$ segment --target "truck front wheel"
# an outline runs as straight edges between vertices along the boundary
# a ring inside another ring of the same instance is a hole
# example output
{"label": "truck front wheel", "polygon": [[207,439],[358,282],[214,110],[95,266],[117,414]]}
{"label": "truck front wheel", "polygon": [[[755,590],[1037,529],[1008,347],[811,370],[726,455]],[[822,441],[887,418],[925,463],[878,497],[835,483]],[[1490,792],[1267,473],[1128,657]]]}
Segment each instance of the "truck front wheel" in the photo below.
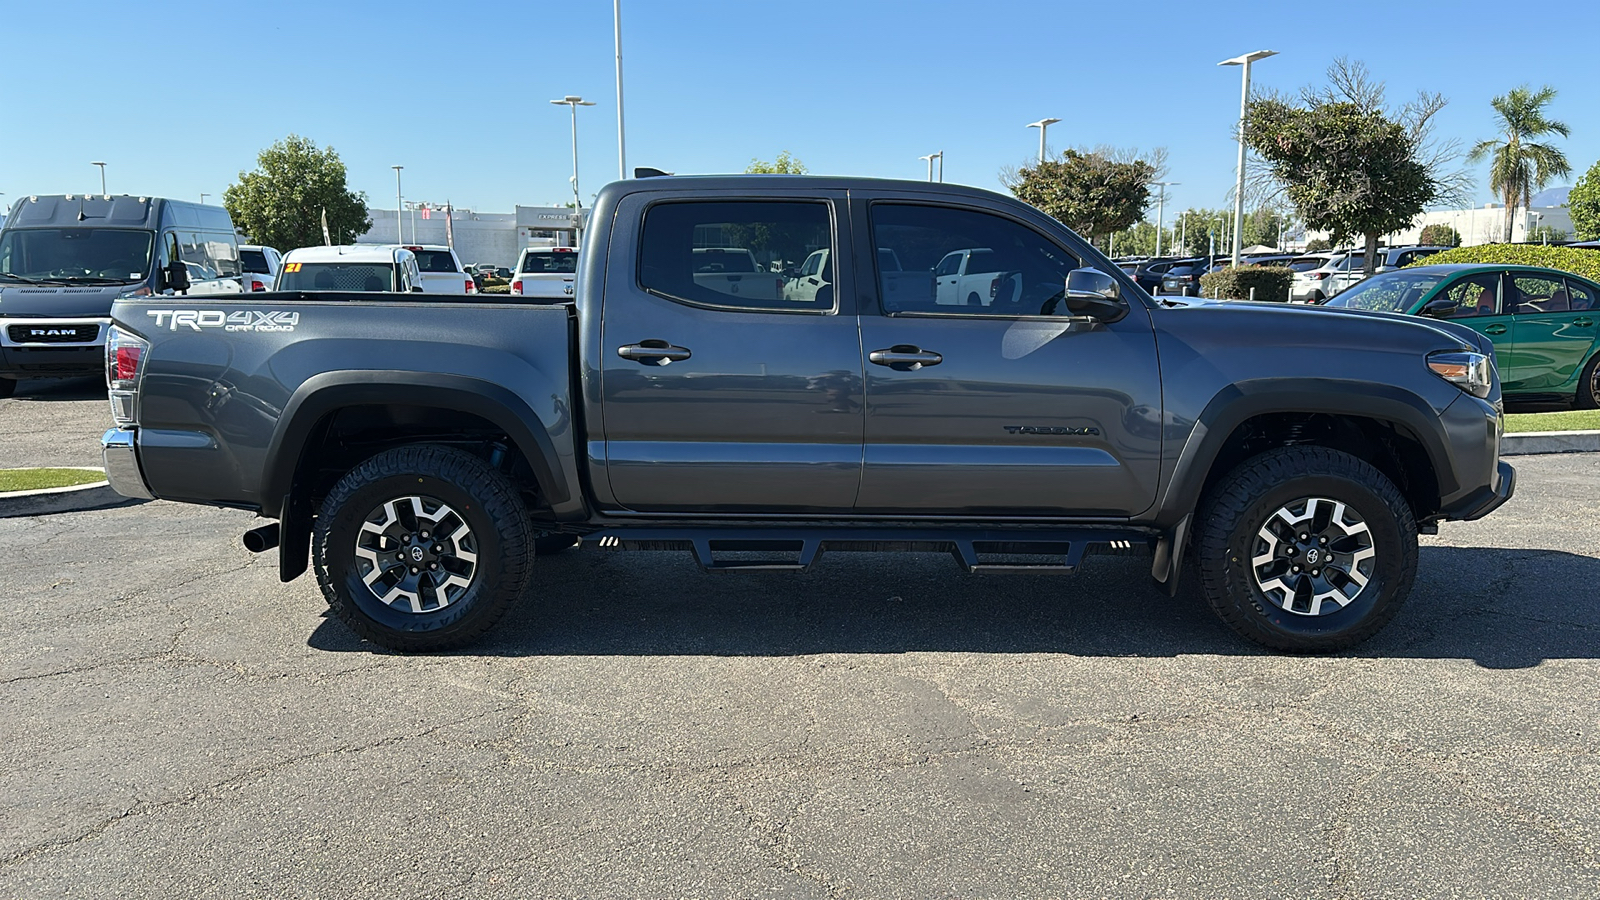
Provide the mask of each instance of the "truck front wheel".
{"label": "truck front wheel", "polygon": [[434,445],[417,445],[384,451],[355,467],[340,480],[322,504],[313,533],[313,557],[318,584],[336,615],[356,633],[384,647],[404,651],[435,651],[461,646],[479,637],[499,619],[524,588],[530,573],[530,525],[514,484],[483,460],[452,448]]}
{"label": "truck front wheel", "polygon": [[1323,447],[1297,446],[1272,450],[1248,460],[1222,478],[1206,496],[1194,550],[1206,599],[1221,619],[1242,636],[1274,649],[1305,652],[1330,652],[1352,647],[1379,631],[1398,611],[1410,590],[1417,567],[1417,527],[1411,509],[1394,484],[1374,467],[1352,455]]}

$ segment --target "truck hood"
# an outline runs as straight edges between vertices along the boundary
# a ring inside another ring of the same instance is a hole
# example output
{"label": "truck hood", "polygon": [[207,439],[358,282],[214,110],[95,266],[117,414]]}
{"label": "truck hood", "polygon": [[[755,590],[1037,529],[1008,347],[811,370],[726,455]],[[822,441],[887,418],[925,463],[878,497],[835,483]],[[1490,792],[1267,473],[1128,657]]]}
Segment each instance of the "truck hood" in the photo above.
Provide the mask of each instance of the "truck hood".
{"label": "truck hood", "polygon": [[62,286],[0,283],[0,318],[109,318],[112,304],[119,295],[137,289],[138,283],[106,285]]}
{"label": "truck hood", "polygon": [[1363,348],[1391,343],[1398,349],[1429,343],[1455,346],[1494,355],[1493,344],[1487,337],[1463,325],[1424,317],[1364,310],[1258,301],[1227,301],[1198,298],[1162,298],[1170,311],[1184,315],[1197,315],[1209,322],[1225,322],[1246,334],[1278,335],[1303,339],[1308,337],[1330,349],[1351,346],[1353,341]]}

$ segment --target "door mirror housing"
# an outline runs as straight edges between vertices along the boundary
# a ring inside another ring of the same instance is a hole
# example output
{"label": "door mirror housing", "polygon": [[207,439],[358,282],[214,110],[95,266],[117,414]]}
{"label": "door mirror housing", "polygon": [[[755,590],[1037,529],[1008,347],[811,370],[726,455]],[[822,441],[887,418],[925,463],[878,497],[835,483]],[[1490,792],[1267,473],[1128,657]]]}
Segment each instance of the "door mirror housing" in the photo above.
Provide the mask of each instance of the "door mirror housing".
{"label": "door mirror housing", "polygon": [[1065,304],[1070,315],[1092,318],[1107,323],[1116,322],[1127,315],[1128,305],[1121,295],[1120,284],[1111,276],[1093,268],[1079,268],[1068,273],[1065,289]]}
{"label": "door mirror housing", "polygon": [[177,292],[185,292],[191,287],[186,264],[180,260],[174,258],[163,271],[162,278],[162,289]]}
{"label": "door mirror housing", "polygon": [[1448,318],[1456,308],[1456,303],[1443,297],[1427,302],[1419,311],[1420,315],[1439,318]]}

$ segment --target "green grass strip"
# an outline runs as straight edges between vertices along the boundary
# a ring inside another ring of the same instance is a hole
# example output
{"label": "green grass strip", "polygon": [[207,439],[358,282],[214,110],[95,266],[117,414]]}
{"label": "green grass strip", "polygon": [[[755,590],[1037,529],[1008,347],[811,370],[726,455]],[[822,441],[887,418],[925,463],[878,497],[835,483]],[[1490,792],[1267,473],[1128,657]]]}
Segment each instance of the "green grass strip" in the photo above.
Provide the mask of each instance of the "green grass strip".
{"label": "green grass strip", "polygon": [[1506,433],[1558,431],[1600,430],[1600,410],[1575,410],[1577,411],[1512,414],[1506,416]]}
{"label": "green grass strip", "polygon": [[19,468],[17,469],[0,469],[0,493],[63,487],[93,483],[105,480],[104,474],[98,471],[69,468]]}

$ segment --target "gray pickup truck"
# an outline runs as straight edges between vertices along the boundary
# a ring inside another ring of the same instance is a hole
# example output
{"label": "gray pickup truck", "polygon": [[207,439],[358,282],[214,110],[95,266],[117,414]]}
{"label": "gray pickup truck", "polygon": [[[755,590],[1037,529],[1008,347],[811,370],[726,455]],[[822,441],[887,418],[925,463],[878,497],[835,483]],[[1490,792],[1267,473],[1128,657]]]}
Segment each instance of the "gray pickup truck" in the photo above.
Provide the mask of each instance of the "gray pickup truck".
{"label": "gray pickup truck", "polygon": [[[1157,301],[1060,223],[1008,197],[953,185],[791,176],[655,177],[611,184],[599,195],[581,251],[576,295],[569,301],[489,303],[477,296],[288,293],[119,300],[107,346],[113,428],[102,441],[111,484],[123,495],[243,508],[275,521],[244,535],[252,551],[278,547],[281,578],[291,581],[311,567],[334,612],[356,632],[388,648],[433,651],[481,636],[538,577],[537,555],[567,548],[689,550],[708,572],[806,570],[826,550],[949,551],[968,573],[1070,573],[1090,554],[1149,555],[1154,582],[1173,594],[1187,559],[1213,609],[1238,633],[1275,649],[1328,652],[1368,638],[1396,614],[1417,572],[1418,533],[1491,512],[1512,494],[1515,473],[1498,455],[1503,416],[1490,343],[1467,328],[1422,318],[1269,304]],[[958,296],[939,292],[933,271],[956,251],[983,251],[986,271]],[[819,250],[828,250],[815,290],[786,295],[774,286]],[[749,251],[758,271],[735,277],[707,269],[708,248]],[[892,254],[899,262],[889,291],[878,261]]]}

